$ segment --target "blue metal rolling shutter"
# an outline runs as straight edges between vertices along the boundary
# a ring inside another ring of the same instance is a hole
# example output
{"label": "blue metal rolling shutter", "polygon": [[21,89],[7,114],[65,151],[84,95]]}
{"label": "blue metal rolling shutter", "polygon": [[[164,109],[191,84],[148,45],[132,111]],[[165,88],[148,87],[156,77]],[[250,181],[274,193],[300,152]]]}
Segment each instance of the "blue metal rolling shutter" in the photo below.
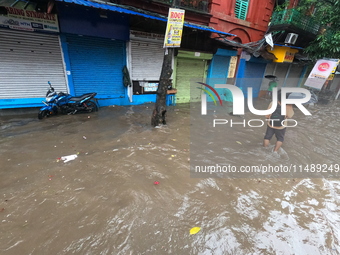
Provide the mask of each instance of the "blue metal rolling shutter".
{"label": "blue metal rolling shutter", "polygon": [[125,42],[111,39],[86,36],[70,35],[66,35],[68,46],[69,57],[71,66],[71,71],[75,93],[78,96],[85,93],[93,92],[97,92],[99,97],[123,96],[125,93],[125,88],[123,85],[123,75],[122,71],[123,67],[126,63],[126,55]]}
{"label": "blue metal rolling shutter", "polygon": [[[226,84],[227,82],[229,65],[230,63],[230,56],[226,56],[214,55],[212,62],[210,67],[211,67],[210,77],[208,78],[208,82],[211,86],[215,87],[215,84]],[[226,97],[225,89],[215,89],[223,100],[227,100]]]}
{"label": "blue metal rolling shutter", "polygon": [[266,63],[252,62],[246,62],[246,65],[245,72],[243,80],[246,85],[244,88],[244,92],[246,97],[248,97],[247,92],[247,87],[252,87],[253,89],[253,97],[258,97],[259,92],[261,87],[262,81],[266,67]]}
{"label": "blue metal rolling shutter", "polygon": [[230,60],[230,56],[223,56],[215,55],[213,58],[212,64],[212,68],[211,77],[209,77],[209,82],[210,80],[213,84],[211,85],[218,84],[225,84],[227,80],[228,75],[228,71]]}

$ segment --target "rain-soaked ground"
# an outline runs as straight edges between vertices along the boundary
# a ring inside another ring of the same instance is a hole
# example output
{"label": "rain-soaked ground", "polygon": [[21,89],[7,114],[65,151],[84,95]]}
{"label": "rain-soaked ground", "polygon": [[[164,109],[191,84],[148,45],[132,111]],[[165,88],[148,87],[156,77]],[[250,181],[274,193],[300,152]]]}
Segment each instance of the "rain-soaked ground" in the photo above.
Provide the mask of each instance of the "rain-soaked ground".
{"label": "rain-soaked ground", "polygon": [[[302,176],[287,178],[275,176],[223,178],[195,178],[190,175],[190,163],[195,164],[190,157],[190,141],[197,138],[209,148],[211,130],[196,128],[200,123],[190,122],[190,108],[187,104],[168,107],[167,125],[160,128],[150,127],[152,105],[137,106],[101,108],[98,113],[56,116],[39,121],[36,115],[12,116],[1,117],[0,142],[0,254],[6,255],[31,254],[118,254],[174,254],[178,255],[197,254],[310,254],[340,254],[340,180],[335,177],[317,178],[311,172]],[[298,110],[294,110],[299,126],[288,129],[285,142],[279,155],[273,156],[271,148],[261,148],[265,127],[255,128],[225,127],[221,141],[225,161],[236,166],[265,163],[295,164],[322,163],[329,166],[338,164],[340,116],[338,103],[319,105],[310,109],[312,116],[305,116]],[[201,157],[211,161],[214,151],[203,149]],[[77,154],[75,159],[65,163],[61,157]],[[198,233],[190,235],[192,227],[201,227]],[[257,103],[265,108],[269,102],[262,100]],[[247,113],[245,118],[252,117]]]}

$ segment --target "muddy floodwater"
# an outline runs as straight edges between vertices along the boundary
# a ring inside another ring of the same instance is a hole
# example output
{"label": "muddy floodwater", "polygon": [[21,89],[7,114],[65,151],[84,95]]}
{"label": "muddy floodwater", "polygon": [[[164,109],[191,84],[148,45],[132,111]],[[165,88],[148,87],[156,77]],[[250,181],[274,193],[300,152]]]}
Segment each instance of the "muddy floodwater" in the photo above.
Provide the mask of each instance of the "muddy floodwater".
{"label": "muddy floodwater", "polygon": [[[261,148],[265,127],[219,127],[219,154],[211,144],[212,131],[200,127],[201,123],[192,118],[193,110],[200,106],[179,105],[168,107],[167,125],[159,128],[150,127],[150,122],[153,105],[104,107],[97,113],[55,116],[39,121],[36,115],[1,116],[0,144],[0,255],[51,254],[56,255],[71,254],[92,255],[167,254],[186,255],[191,254],[218,255],[273,254],[296,255],[340,254],[340,182],[336,170],[339,163],[340,104],[336,102],[310,108],[312,116],[305,116],[296,108],[294,116],[300,125],[288,129],[285,141],[279,155],[272,155],[273,139],[270,148]],[[255,177],[251,176],[193,176],[190,169],[193,163],[193,139],[204,145],[199,158],[205,162],[212,163],[213,155],[236,167],[264,163],[290,165],[325,164],[334,168],[326,177],[317,177],[316,171],[297,176],[264,175]],[[269,100],[255,102],[262,107],[267,107]],[[197,234],[190,234],[190,230],[195,227],[201,228]],[[77,155],[65,162],[63,157]],[[248,120],[251,116],[248,111],[244,117]]]}

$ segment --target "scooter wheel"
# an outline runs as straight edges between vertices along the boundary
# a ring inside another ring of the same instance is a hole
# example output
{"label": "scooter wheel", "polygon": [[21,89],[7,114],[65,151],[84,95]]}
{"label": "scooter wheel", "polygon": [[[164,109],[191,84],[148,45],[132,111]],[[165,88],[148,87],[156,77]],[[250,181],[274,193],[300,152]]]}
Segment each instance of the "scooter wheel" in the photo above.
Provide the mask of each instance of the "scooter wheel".
{"label": "scooter wheel", "polygon": [[46,118],[49,114],[49,111],[47,110],[42,110],[44,111],[40,111],[38,114],[38,119],[42,119]]}

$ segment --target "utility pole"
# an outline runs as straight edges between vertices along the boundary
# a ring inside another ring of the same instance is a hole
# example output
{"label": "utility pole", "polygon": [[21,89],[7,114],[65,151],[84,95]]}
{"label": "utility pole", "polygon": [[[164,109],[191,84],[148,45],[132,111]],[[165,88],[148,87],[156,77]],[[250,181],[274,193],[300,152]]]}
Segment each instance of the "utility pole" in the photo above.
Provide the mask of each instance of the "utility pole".
{"label": "utility pole", "polygon": [[[151,125],[155,127],[161,124],[165,125],[166,123],[166,101],[167,89],[170,84],[170,79],[173,72],[172,65],[172,58],[174,50],[173,48],[169,47],[170,48],[165,48],[165,50],[162,67],[158,88],[156,93],[157,95],[155,106],[154,110],[153,111],[151,121]],[[179,0],[172,0],[171,8],[178,6],[178,1],[181,1]]]}

